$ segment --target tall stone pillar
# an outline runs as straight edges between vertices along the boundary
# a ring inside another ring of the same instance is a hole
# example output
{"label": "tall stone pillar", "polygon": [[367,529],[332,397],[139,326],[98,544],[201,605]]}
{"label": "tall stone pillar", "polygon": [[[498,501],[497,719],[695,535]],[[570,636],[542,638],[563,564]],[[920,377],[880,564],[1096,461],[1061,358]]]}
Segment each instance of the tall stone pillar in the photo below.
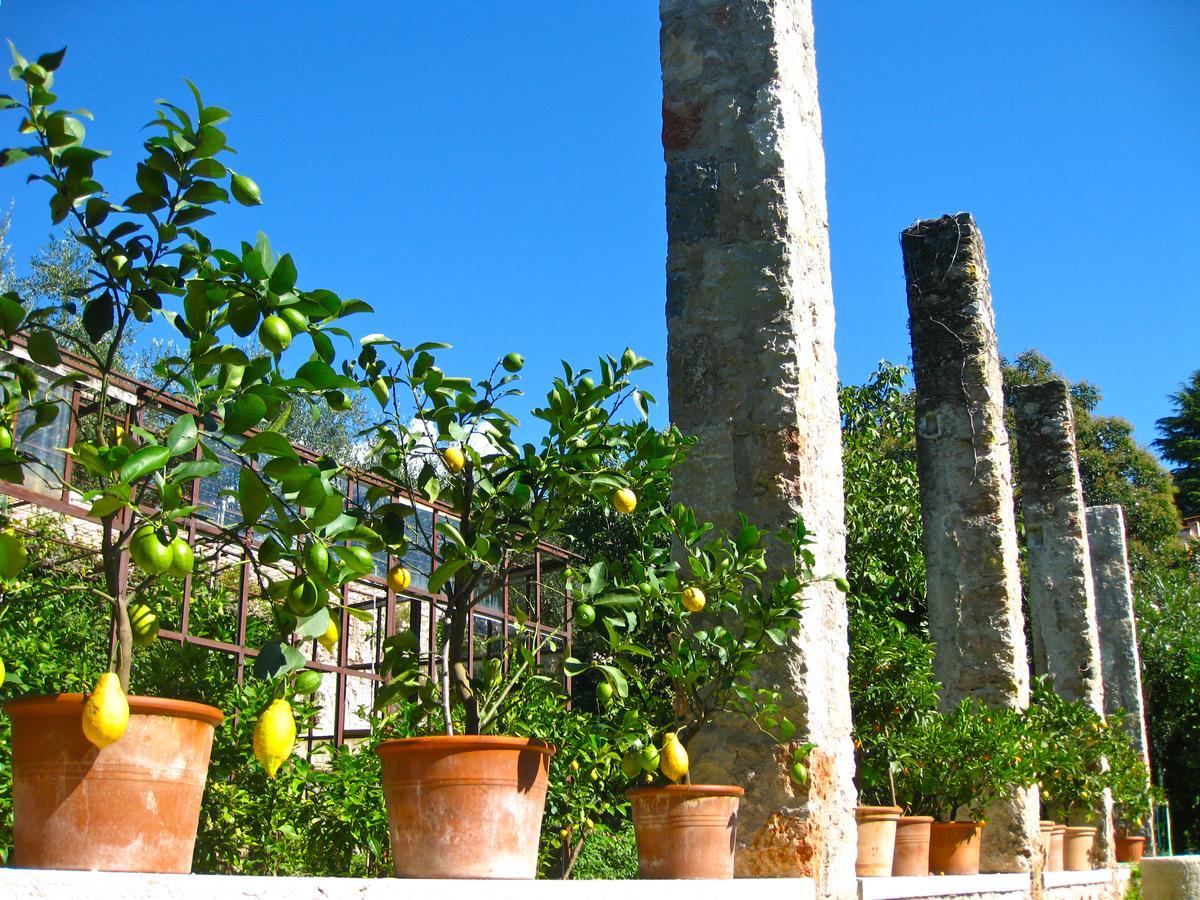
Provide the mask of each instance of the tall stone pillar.
{"label": "tall stone pillar", "polygon": [[[971,215],[962,213],[915,223],[902,233],[916,393],[916,434],[931,637],[935,644],[935,674],[942,686],[941,701],[946,709],[971,696],[996,706],[1023,708],[1029,703],[1029,670],[1025,642],[1008,436],[1004,422],[1001,375],[983,240]],[[1032,871],[1038,827],[1036,791],[1016,790],[989,812],[981,853],[982,870],[998,872]]]}
{"label": "tall stone pillar", "polygon": [[[1066,381],[1058,379],[1014,389],[1012,395],[1027,553],[1028,593],[1033,638],[1034,672],[1051,675],[1056,693],[1070,700],[1082,702],[1103,716],[1104,708],[1099,635],[1084,502],[1079,472],[1071,397]],[[1107,794],[1091,814],[1098,826],[1092,861],[1101,867],[1114,863],[1112,804]]]}
{"label": "tall stone pillar", "polygon": [[[842,574],[844,566],[842,469],[823,156],[810,0],[660,0],[668,238],[667,297],[669,403],[674,424],[699,438],[689,462],[675,473],[675,497],[722,526],[733,526],[740,511],[761,526],[778,527],[801,513],[813,537],[817,572]],[[813,742],[810,784],[800,789],[788,780],[786,761],[753,728],[728,720],[693,741],[694,778],[742,784],[748,789],[739,826],[740,875],[813,875],[825,897],[854,894],[855,829],[845,598],[827,582],[808,591],[801,627],[791,642],[765,662],[759,678],[782,692],[787,713],[800,727],[795,739]]]}
{"label": "tall stone pillar", "polygon": [[1123,511],[1121,505],[1087,507],[1086,516],[1099,631],[1099,641],[1105,712],[1110,714],[1121,708],[1127,712],[1125,723],[1144,760],[1149,761],[1148,746],[1143,703],[1140,662],[1132,586],[1128,564]]}

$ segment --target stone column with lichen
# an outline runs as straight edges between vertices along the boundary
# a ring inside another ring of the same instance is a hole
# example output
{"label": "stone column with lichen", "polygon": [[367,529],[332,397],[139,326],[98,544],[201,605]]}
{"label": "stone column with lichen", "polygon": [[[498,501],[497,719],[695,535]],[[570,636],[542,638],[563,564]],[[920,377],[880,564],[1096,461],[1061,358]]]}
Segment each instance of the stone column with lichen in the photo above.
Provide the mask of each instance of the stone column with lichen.
{"label": "stone column with lichen", "polygon": [[[1024,628],[1008,434],[1005,426],[1000,365],[983,239],[970,213],[917,222],[901,233],[916,390],[916,436],[926,568],[930,635],[935,644],[935,668],[943,708],[951,708],[968,696],[999,707],[1025,708],[1029,695],[1029,672]],[[1036,790],[1016,789],[989,811],[981,851],[982,871],[1017,872],[1034,870],[1038,812]]]}
{"label": "stone column with lichen", "polygon": [[[811,533],[818,573],[840,575],[844,568],[842,468],[824,170],[810,0],[757,0],[734,4],[709,0],[662,0],[660,7],[668,238],[667,297],[669,404],[673,423],[699,440],[688,461],[675,475],[675,497],[723,527],[733,526],[740,511],[761,527],[779,528],[801,513]],[[827,581],[808,590],[801,628],[788,645],[763,662],[760,682],[781,691],[788,716],[800,726],[795,740],[814,742],[808,786],[797,786],[787,777],[788,760],[751,725],[727,719],[696,737],[691,746],[695,780],[741,784],[748,789],[739,823],[738,872],[742,876],[812,875],[823,897],[854,894],[855,827],[845,598]]]}
{"label": "stone column with lichen", "polygon": [[[1066,381],[1057,379],[1013,389],[1009,400],[1014,413],[1025,538],[1034,671],[1052,677],[1055,692],[1070,700],[1082,702],[1102,716],[1104,712],[1100,643],[1084,502],[1078,463],[1071,396]],[[1086,818],[1072,824],[1096,824],[1097,836],[1093,846],[1093,863],[1100,868],[1114,864],[1111,797],[1107,794],[1093,809],[1075,813]]]}
{"label": "stone column with lichen", "polygon": [[[1149,757],[1142,690],[1140,661],[1132,584],[1128,561],[1123,510],[1119,504],[1087,507],[1086,519],[1099,632],[1099,641],[1105,713],[1112,714],[1123,709],[1126,714],[1124,722],[1142,758],[1149,764]],[[1152,841],[1154,829],[1146,829]]]}

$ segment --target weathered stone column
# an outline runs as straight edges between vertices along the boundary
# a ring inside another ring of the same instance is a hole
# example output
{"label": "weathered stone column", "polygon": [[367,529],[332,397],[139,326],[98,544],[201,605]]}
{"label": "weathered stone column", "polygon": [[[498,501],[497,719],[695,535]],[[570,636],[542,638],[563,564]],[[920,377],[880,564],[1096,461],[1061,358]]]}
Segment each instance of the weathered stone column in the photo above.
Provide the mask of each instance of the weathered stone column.
{"label": "weathered stone column", "polygon": [[[962,213],[915,223],[902,233],[916,393],[916,430],[931,637],[936,644],[935,673],[942,686],[941,703],[947,709],[969,696],[997,706],[1023,708],[1028,704],[1029,672],[1025,642],[1008,436],[1004,423],[1001,375],[983,240],[971,215]],[[1036,791],[1017,790],[990,811],[980,856],[984,872],[1031,871],[1038,829]]]}
{"label": "weathered stone column", "polygon": [[[1066,381],[1056,379],[1015,389],[1012,394],[1027,555],[1028,593],[1033,638],[1034,672],[1051,675],[1056,692],[1067,699],[1084,703],[1102,716],[1104,711],[1100,647],[1084,502],[1079,472],[1071,397]],[[1105,799],[1091,813],[1098,827],[1092,862],[1101,867],[1114,864],[1112,802],[1106,791]]]}
{"label": "weathered stone column", "polygon": [[[660,0],[664,149],[666,162],[668,249],[667,282],[669,408],[675,425],[699,438],[689,462],[675,474],[675,497],[722,526],[734,526],[739,511],[761,526],[780,527],[800,512],[813,536],[817,572],[841,574],[844,568],[842,468],[824,170],[810,0]],[[812,875],[824,896],[854,895],[855,828],[845,603],[833,584],[823,583],[808,591],[801,627],[790,644],[767,661],[759,676],[782,692],[787,713],[800,727],[795,739],[814,742],[809,786],[799,789],[786,777],[787,766],[754,728],[731,720],[693,741],[694,779],[741,784],[748,789],[739,825],[740,875]]]}

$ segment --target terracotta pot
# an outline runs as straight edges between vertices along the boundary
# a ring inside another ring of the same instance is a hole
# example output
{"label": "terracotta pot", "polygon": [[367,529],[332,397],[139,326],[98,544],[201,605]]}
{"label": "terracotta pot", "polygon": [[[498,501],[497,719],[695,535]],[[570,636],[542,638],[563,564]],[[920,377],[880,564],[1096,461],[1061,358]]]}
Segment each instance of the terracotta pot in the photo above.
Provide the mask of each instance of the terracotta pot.
{"label": "terracotta pot", "polygon": [[685,785],[637,788],[628,791],[638,851],[640,877],[646,879],[730,879],[734,874],[737,816],[743,789],[735,786]]}
{"label": "terracotta pot", "polygon": [[860,877],[891,876],[896,839],[897,822],[902,811],[899,807],[860,806],[856,808],[857,842],[856,875]]}
{"label": "terracotta pot", "polygon": [[1097,829],[1092,826],[1066,826],[1063,844],[1063,861],[1064,869],[1068,871],[1086,871],[1092,869],[1091,853]]}
{"label": "terracotta pot", "polygon": [[1139,835],[1117,835],[1115,844],[1116,862],[1121,863],[1139,863],[1142,859],[1146,837]]}
{"label": "terracotta pot", "polygon": [[124,737],[100,751],[84,737],[81,722],[86,698],[80,693],[16,699],[4,705],[12,724],[14,834],[12,865],[34,868],[171,873],[189,873],[215,726],[224,721],[222,711],[208,705],[169,699],[129,696],[130,718]]}
{"label": "terracotta pot", "polygon": [[1050,862],[1051,842],[1056,824],[1051,820],[1039,820],[1039,835],[1038,850],[1041,860],[1043,870],[1049,870]]}
{"label": "terracotta pot", "polygon": [[901,816],[897,823],[894,857],[891,874],[895,876],[929,876],[930,842],[930,828],[933,818],[929,816]]}
{"label": "terracotta pot", "polygon": [[377,748],[381,764],[395,874],[400,877],[437,878],[532,879],[536,874],[539,837],[548,783],[548,769],[555,748],[536,739],[496,736],[436,736],[383,741]]}
{"label": "terracotta pot", "polygon": [[981,837],[983,822],[935,822],[931,825],[929,869],[933,875],[967,875],[978,874]]}
{"label": "terracotta pot", "polygon": [[1051,833],[1046,871],[1064,871],[1064,843],[1066,826],[1062,824],[1055,824]]}

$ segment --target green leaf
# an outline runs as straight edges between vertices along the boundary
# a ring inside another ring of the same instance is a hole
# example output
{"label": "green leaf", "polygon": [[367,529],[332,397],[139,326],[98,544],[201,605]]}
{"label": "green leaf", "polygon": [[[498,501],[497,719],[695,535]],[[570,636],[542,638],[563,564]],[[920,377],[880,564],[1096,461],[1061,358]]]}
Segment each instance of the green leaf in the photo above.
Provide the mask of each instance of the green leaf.
{"label": "green leaf", "polygon": [[239,471],[238,496],[243,521],[248,525],[253,525],[257,523],[268,506],[268,491],[260,476],[254,470],[243,466]]}
{"label": "green leaf", "polygon": [[200,477],[209,477],[219,473],[222,467],[220,462],[204,459],[206,460],[193,460],[182,463],[171,470],[169,477],[173,482],[180,482]]}
{"label": "green leaf", "polygon": [[28,336],[27,347],[30,357],[33,361],[46,366],[56,366],[60,364],[61,358],[54,335],[49,330],[38,330],[31,332]]}
{"label": "green leaf", "polygon": [[167,447],[152,445],[143,447],[133,453],[130,457],[122,466],[120,472],[120,479],[127,484],[132,483],[156,470],[164,468],[171,457]]}
{"label": "green leaf", "polygon": [[248,439],[242,446],[243,453],[250,455],[262,455],[294,459],[298,458],[296,451],[286,437],[276,432],[264,431]]}
{"label": "green leaf", "polygon": [[166,441],[166,445],[171,457],[181,456],[194,450],[198,441],[199,432],[194,417],[190,414],[185,414],[178,418],[168,433]]}
{"label": "green leaf", "polygon": [[260,650],[255,662],[254,667],[255,676],[263,680],[269,680],[304,667],[306,661],[304,656],[294,648],[280,641],[271,641]]}
{"label": "green leaf", "polygon": [[274,270],[271,274],[269,285],[272,292],[276,294],[282,294],[292,290],[295,286],[297,279],[297,272],[293,259],[289,253],[285,253],[279,260]]}
{"label": "green leaf", "polygon": [[255,394],[243,394],[230,405],[226,407],[223,429],[228,434],[242,434],[257,426],[267,414],[267,404],[262,398]]}
{"label": "green leaf", "polygon": [[322,607],[310,616],[300,617],[295,633],[304,638],[317,638],[325,633],[331,621],[331,617],[328,608]]}
{"label": "green leaf", "polygon": [[458,558],[438,565],[430,576],[427,589],[432,594],[440,593],[443,586],[467,563],[466,559]]}

